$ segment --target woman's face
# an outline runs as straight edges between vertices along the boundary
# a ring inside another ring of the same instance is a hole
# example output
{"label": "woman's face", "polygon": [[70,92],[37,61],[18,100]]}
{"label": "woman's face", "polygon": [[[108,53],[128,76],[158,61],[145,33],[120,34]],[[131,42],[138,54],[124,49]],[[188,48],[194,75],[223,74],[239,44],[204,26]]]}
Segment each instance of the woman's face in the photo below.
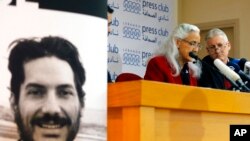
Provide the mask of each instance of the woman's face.
{"label": "woman's face", "polygon": [[185,63],[193,60],[193,58],[189,56],[190,51],[191,52],[193,52],[197,53],[201,46],[200,45],[200,36],[199,32],[190,32],[187,37],[183,39],[179,39],[177,40],[177,44],[180,56],[181,57],[183,62]]}

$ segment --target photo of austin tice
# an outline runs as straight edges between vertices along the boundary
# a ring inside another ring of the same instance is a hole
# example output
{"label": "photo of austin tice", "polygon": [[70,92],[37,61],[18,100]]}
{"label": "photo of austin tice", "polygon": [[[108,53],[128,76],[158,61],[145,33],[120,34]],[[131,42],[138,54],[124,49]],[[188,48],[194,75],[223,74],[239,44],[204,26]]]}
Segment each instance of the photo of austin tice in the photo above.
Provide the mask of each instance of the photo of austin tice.
{"label": "photo of austin tice", "polygon": [[11,92],[10,101],[19,133],[19,141],[73,141],[78,133],[80,123],[81,111],[84,106],[84,98],[85,94],[82,88],[85,81],[85,72],[82,64],[79,59],[79,54],[77,48],[69,41],[61,37],[53,36],[48,36],[40,38],[32,38],[18,39],[11,43],[8,68],[11,74],[10,90]]}

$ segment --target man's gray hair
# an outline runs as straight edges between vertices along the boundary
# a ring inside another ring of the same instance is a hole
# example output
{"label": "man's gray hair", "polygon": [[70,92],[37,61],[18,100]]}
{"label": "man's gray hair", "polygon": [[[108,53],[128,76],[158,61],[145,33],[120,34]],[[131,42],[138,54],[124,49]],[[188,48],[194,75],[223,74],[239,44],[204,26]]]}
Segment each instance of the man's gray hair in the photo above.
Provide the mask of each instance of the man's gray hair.
{"label": "man's gray hair", "polygon": [[207,41],[212,38],[216,36],[221,36],[224,40],[224,41],[228,42],[228,38],[224,31],[220,30],[222,29],[216,28],[212,28],[214,29],[209,30],[206,35],[205,37],[205,41]]}

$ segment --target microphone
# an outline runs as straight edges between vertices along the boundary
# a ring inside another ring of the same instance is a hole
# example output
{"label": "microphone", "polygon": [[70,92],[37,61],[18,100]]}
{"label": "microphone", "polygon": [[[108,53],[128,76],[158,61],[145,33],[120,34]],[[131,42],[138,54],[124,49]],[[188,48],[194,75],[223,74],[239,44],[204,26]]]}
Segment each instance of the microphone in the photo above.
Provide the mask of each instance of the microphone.
{"label": "microphone", "polygon": [[237,64],[240,66],[241,70],[242,70],[246,71],[244,69],[245,63],[248,61],[244,58],[241,58]]}
{"label": "microphone", "polygon": [[225,75],[227,78],[231,79],[236,82],[237,85],[238,83],[240,90],[241,90],[249,92],[250,90],[248,87],[246,87],[239,75],[236,73],[225,64],[219,59],[215,59],[214,61],[214,65],[219,69],[221,73]]}
{"label": "microphone", "polygon": [[196,60],[200,60],[197,55],[193,52],[189,52],[189,56],[195,59]]}
{"label": "microphone", "polygon": [[[214,71],[220,73],[223,77],[224,75],[224,74],[220,72],[220,71],[216,69],[212,66],[206,62],[202,61],[194,52],[189,52],[189,56],[195,59],[195,60],[199,60],[200,61],[205,65]],[[241,88],[239,87],[238,84],[235,83],[231,78],[225,77],[230,83],[230,85],[231,83],[233,87],[239,89]]]}
{"label": "microphone", "polygon": [[241,59],[231,58],[230,61],[231,62],[235,64],[238,64],[240,60]]}
{"label": "microphone", "polygon": [[244,66],[244,70],[245,74],[248,74],[246,75],[250,76],[250,62],[246,62]]}
{"label": "microphone", "polygon": [[246,81],[250,82],[250,77],[243,72],[239,66],[239,65],[236,64],[232,62],[228,62],[227,65],[228,66],[238,74],[239,74],[240,77],[245,81]]}
{"label": "microphone", "polygon": [[246,60],[248,59],[243,58],[239,60],[238,65],[240,66],[241,70],[243,70],[245,74],[249,76],[250,78],[250,62],[248,61]]}

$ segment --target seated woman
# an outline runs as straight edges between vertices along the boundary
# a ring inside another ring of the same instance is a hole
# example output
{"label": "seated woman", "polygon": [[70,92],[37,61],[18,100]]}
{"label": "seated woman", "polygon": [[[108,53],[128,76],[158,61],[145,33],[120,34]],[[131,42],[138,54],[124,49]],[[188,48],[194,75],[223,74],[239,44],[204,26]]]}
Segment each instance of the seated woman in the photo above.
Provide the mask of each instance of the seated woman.
{"label": "seated woman", "polygon": [[200,31],[198,27],[194,25],[183,23],[185,24],[181,24],[176,28],[174,30],[167,40],[153,58],[150,59],[147,65],[146,72],[144,78],[146,80],[151,80],[178,84],[182,84],[186,85],[197,86],[197,81],[201,73],[201,65],[199,61],[195,62],[195,60],[191,57],[189,55],[190,52],[197,53],[201,47],[200,42]]}

